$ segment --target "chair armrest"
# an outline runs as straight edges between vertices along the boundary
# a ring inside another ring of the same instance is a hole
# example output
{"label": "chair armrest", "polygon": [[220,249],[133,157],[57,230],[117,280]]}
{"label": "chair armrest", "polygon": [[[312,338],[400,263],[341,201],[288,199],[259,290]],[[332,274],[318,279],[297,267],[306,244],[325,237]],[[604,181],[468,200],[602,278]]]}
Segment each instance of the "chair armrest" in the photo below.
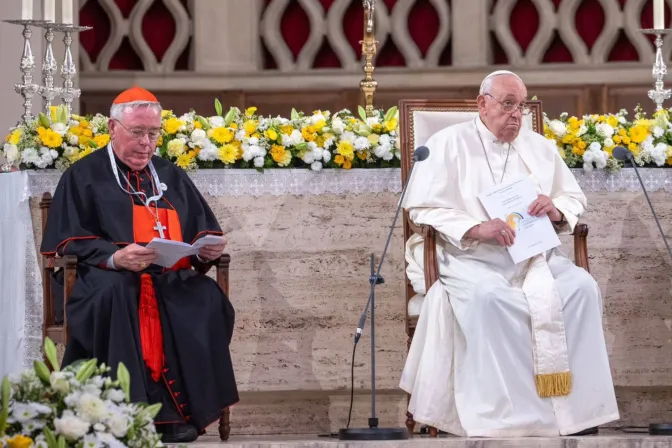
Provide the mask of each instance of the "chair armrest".
{"label": "chair armrest", "polygon": [[589,265],[588,252],[587,239],[589,231],[588,225],[579,223],[576,226],[573,233],[574,241],[574,246],[575,264],[580,267],[584,268],[588,272],[590,272]]}
{"label": "chair armrest", "polygon": [[427,291],[439,278],[438,272],[439,273],[436,250],[436,231],[432,226],[426,225],[418,225],[413,222],[406,211],[404,211],[404,219],[407,226],[412,232],[423,236],[424,244],[424,264],[425,286]]}
{"label": "chair armrest", "polygon": [[216,266],[216,280],[218,284],[227,297],[229,297],[229,287],[230,289],[229,281],[229,268],[231,260],[231,255],[224,253],[220,258]]}

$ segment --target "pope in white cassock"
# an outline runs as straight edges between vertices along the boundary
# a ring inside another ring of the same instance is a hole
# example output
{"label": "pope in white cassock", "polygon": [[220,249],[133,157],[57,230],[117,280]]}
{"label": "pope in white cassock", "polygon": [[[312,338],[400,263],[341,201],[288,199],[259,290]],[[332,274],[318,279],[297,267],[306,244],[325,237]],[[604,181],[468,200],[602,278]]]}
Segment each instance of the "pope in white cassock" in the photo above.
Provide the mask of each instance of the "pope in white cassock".
{"label": "pope in white cassock", "polygon": [[[515,265],[506,249],[516,240],[513,229],[500,219],[490,220],[477,196],[494,185],[528,175],[539,193],[527,212],[538,217],[547,214],[559,234],[570,234],[587,205],[586,198],[552,142],[522,126],[527,91],[520,77],[510,72],[498,71],[483,80],[478,99],[479,117],[436,132],[426,143],[431,155],[414,169],[403,206],[416,224],[432,225],[440,236],[437,243],[439,279],[426,294],[399,387],[411,395],[409,410],[416,421],[456,435],[472,437],[502,437],[545,436],[594,433],[596,427],[619,418],[602,327],[602,300],[597,284],[587,271],[574,265],[560,250],[554,249]],[[424,289],[422,236],[414,235],[406,244],[407,274],[417,293]]]}

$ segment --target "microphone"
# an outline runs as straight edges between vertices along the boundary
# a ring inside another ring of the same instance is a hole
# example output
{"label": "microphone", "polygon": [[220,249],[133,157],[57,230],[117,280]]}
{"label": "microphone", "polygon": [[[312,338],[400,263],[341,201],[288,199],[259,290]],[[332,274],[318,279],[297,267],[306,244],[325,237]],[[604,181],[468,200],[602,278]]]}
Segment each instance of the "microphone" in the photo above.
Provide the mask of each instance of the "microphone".
{"label": "microphone", "polygon": [[[370,281],[372,286],[370,295],[363,313],[360,318],[358,326],[355,335],[355,344],[357,344],[361,336],[365,323],[369,307],[372,299],[373,289],[375,285],[384,283],[384,279],[379,275],[382,264],[390,242],[392,233],[395,226],[398,215],[409,183],[408,180],[405,186],[404,186],[391,229],[390,230],[380,263],[376,275],[373,271],[373,254],[371,257],[372,268]],[[418,162],[426,160],[429,156],[430,152],[426,146],[421,146],[415,149],[412,159],[414,162]],[[408,177],[409,182],[416,163],[414,163],[411,167]]]}
{"label": "microphone", "polygon": [[[416,162],[424,161],[429,157],[430,151],[426,146],[421,146],[415,149],[412,160],[414,161],[409,172],[408,179],[402,191],[401,197],[398,203],[392,225],[389,231],[384,249],[377,269],[374,273],[374,254],[370,256],[371,275],[369,279],[370,285],[370,294],[364,311],[360,318],[358,327],[355,334],[352,357],[351,378],[351,399],[347,427],[339,430],[339,440],[404,440],[408,438],[408,430],[404,428],[379,428],[376,413],[375,352],[375,285],[384,283],[384,279],[380,275],[380,273],[403,202]],[[350,428],[350,420],[352,413],[354,394],[354,365],[355,351],[365,325],[367,315],[370,307],[371,311],[371,398],[371,416],[368,420],[368,428]]]}
{"label": "microphone", "polygon": [[672,250],[671,250],[666,237],[656,214],[653,206],[649,198],[648,193],[642,180],[637,168],[637,165],[634,161],[634,157],[631,151],[621,146],[616,146],[612,152],[612,156],[618,160],[623,161],[629,161],[634,169],[638,178],[640,184],[659,230],[661,236],[671,258],[672,260]]}

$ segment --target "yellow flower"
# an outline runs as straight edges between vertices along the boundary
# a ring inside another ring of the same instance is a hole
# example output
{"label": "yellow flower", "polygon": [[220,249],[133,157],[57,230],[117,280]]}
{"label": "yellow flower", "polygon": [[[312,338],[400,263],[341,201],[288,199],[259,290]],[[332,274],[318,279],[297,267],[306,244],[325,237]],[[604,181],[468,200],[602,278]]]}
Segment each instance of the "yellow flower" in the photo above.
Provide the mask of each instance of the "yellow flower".
{"label": "yellow flower", "polygon": [[294,130],[294,129],[291,125],[287,124],[280,127],[280,130],[282,134],[291,135],[291,134]]}
{"label": "yellow flower", "polygon": [[227,128],[223,127],[219,127],[212,130],[212,138],[219,143],[222,144],[230,143],[234,138],[235,135],[234,132]]}
{"label": "yellow flower", "polygon": [[274,161],[280,166],[287,166],[291,162],[292,156],[290,151],[286,150],[283,146],[279,145],[273,145],[271,149],[271,156]]}
{"label": "yellow flower", "polygon": [[607,124],[614,128],[618,127],[619,123],[618,117],[613,115],[610,115],[607,120]]}
{"label": "yellow flower", "polygon": [[577,145],[579,148],[580,149],[585,150],[585,149],[587,146],[588,145],[584,142],[585,141],[579,140],[577,144]]}
{"label": "yellow flower", "polygon": [[278,138],[278,134],[277,133],[273,128],[268,128],[264,133],[265,137],[272,141],[274,141]]}
{"label": "yellow flower", "polygon": [[357,151],[357,157],[361,160],[365,160],[367,159],[369,155],[368,151],[364,151],[366,150],[362,151]]}
{"label": "yellow flower", "polygon": [[315,129],[314,133],[315,132],[320,132],[325,126],[326,128],[326,121],[322,119],[320,119],[320,120],[313,125],[313,126]]}
{"label": "yellow flower", "polygon": [[185,153],[178,156],[177,160],[175,162],[177,166],[186,170],[191,168],[193,163],[194,163],[194,158],[190,155]]}
{"label": "yellow flower", "polygon": [[383,125],[382,125],[378,123],[376,124],[375,124],[371,127],[373,131],[373,132],[380,133],[381,133],[383,129]]}
{"label": "yellow flower", "polygon": [[305,140],[309,142],[313,142],[316,138],[316,134],[311,132],[310,131],[310,127],[303,127],[301,131],[302,135]]}
{"label": "yellow flower", "polygon": [[81,130],[81,135],[87,137],[93,137],[93,132],[91,129],[87,128]]}
{"label": "yellow flower", "polygon": [[638,124],[634,126],[630,129],[630,136],[631,140],[635,143],[641,143],[647,138],[648,134],[648,128],[643,125]]}
{"label": "yellow flower", "polygon": [[572,151],[575,155],[581,156],[585,153],[585,149],[581,149],[581,148],[577,146],[573,146]]}
{"label": "yellow flower", "polygon": [[627,145],[631,143],[631,141],[630,137],[626,136],[624,137],[622,137],[622,143]]}
{"label": "yellow flower", "polygon": [[105,146],[109,143],[110,139],[110,135],[108,134],[103,134],[95,136],[94,140],[97,149]]}
{"label": "yellow flower", "polygon": [[396,118],[392,118],[384,123],[384,127],[387,132],[390,132],[395,131],[398,125],[398,122]]}
{"label": "yellow flower", "polygon": [[167,143],[167,154],[171,157],[178,157],[184,153],[186,148],[187,148],[184,140],[179,138],[178,139],[174,139]]}
{"label": "yellow flower", "polygon": [[575,138],[574,134],[568,133],[563,136],[562,141],[563,144],[571,144],[574,142]]}
{"label": "yellow flower", "polygon": [[17,435],[7,441],[8,447],[11,448],[29,448],[34,443],[32,439],[23,435]]}
{"label": "yellow flower", "polygon": [[369,134],[369,135],[367,138],[367,139],[372,145],[376,145],[379,143],[380,137],[378,134]]}
{"label": "yellow flower", "polygon": [[336,155],[334,158],[334,163],[340,166],[341,165],[343,164],[345,160],[343,156],[341,155]]}
{"label": "yellow flower", "polygon": [[245,114],[248,117],[252,117],[256,111],[257,109],[257,107],[250,107],[246,109]]}
{"label": "yellow flower", "polygon": [[173,118],[169,118],[165,123],[164,128],[167,134],[172,134],[170,135],[177,133],[180,128],[185,124],[178,119],[174,117]]}
{"label": "yellow flower", "polygon": [[61,146],[63,142],[61,135],[55,132],[50,129],[48,129],[40,135],[40,139],[43,145],[50,148],[57,148]]}
{"label": "yellow flower", "polygon": [[354,151],[353,144],[349,141],[345,140],[339,142],[337,146],[337,153],[343,156],[346,160],[351,161],[354,159]]}
{"label": "yellow flower", "polygon": [[238,153],[238,149],[235,145],[231,144],[227,144],[219,148],[218,154],[219,160],[226,164],[233,164],[237,159]]}
{"label": "yellow flower", "polygon": [[17,129],[12,132],[7,136],[6,141],[11,144],[14,145],[18,145],[22,134],[21,130]]}
{"label": "yellow flower", "polygon": [[162,110],[161,115],[162,118],[165,118],[173,114],[172,110]]}
{"label": "yellow flower", "polygon": [[635,143],[631,143],[628,145],[628,149],[632,152],[635,153],[635,151],[638,155],[639,151],[639,147]]}
{"label": "yellow flower", "polygon": [[672,157],[668,157],[670,158],[667,158],[666,162],[668,165],[672,165]]}
{"label": "yellow flower", "polygon": [[627,136],[627,132],[624,128],[620,128],[618,132],[618,136],[619,134],[622,138],[623,137]]}
{"label": "yellow flower", "polygon": [[161,147],[163,144],[163,136],[161,135],[157,141],[157,147]]}
{"label": "yellow flower", "polygon": [[79,152],[76,156],[76,160],[80,160],[85,157],[93,153],[94,149],[90,147],[87,148]]}
{"label": "yellow flower", "polygon": [[253,134],[256,131],[257,127],[257,123],[253,120],[247,120],[244,124],[244,128],[245,132],[249,135]]}
{"label": "yellow flower", "polygon": [[615,143],[618,144],[622,142],[622,139],[620,135],[616,135],[612,138]]}
{"label": "yellow flower", "polygon": [[202,123],[201,125],[200,121],[196,120],[194,122],[194,128],[197,129],[202,129]]}
{"label": "yellow flower", "polygon": [[347,170],[351,169],[352,165],[351,161],[349,160],[345,160],[342,167]]}

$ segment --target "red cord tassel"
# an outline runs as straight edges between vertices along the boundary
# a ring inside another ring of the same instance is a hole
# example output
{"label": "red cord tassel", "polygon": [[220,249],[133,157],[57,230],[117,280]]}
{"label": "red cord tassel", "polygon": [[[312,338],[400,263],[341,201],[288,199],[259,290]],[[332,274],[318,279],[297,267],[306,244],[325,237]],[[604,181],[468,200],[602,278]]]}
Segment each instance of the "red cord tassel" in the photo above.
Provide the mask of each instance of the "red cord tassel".
{"label": "red cord tassel", "polygon": [[159,381],[164,362],[163,344],[160,317],[153,284],[150,274],[142,274],[141,279],[139,311],[140,336],[144,361],[150,370],[153,381]]}

